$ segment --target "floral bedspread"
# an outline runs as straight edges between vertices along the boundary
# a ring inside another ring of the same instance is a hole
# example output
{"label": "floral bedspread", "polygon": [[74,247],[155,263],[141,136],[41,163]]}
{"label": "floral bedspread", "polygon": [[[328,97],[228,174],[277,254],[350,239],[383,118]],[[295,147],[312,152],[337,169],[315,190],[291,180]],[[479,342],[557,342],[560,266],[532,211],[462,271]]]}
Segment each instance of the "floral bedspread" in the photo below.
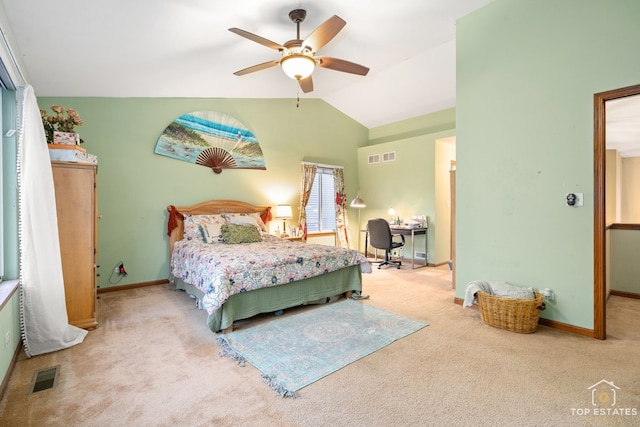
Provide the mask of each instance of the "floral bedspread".
{"label": "floral bedspread", "polygon": [[260,288],[274,286],[320,275],[353,265],[359,265],[363,273],[371,273],[371,265],[364,256],[357,251],[316,244],[294,242],[269,235],[264,235],[264,240],[260,242],[239,244],[209,244],[193,240],[183,240],[175,243],[171,260],[170,271],[171,275],[200,289],[205,295],[202,301],[203,306],[209,314],[214,314],[231,295]]}

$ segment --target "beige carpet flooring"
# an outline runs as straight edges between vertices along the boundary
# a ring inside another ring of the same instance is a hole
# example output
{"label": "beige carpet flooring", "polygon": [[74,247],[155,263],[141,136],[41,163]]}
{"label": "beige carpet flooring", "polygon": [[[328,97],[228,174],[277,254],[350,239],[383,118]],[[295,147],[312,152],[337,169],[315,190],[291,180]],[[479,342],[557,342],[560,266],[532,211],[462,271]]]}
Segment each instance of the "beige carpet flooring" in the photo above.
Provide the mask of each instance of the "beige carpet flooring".
{"label": "beige carpet flooring", "polygon": [[[448,268],[387,268],[364,276],[364,293],[371,296],[364,303],[429,322],[430,326],[396,342],[300,390],[300,399],[286,399],[279,397],[262,382],[259,371],[248,364],[243,368],[229,359],[220,357],[215,335],[206,328],[205,313],[196,309],[193,299],[164,285],[102,294],[99,301],[99,328],[89,333],[83,344],[66,350],[30,358],[20,357],[0,405],[0,426],[530,426],[640,426],[640,301],[612,296],[608,304],[608,340],[599,341],[540,326],[535,334],[517,334],[483,325],[476,308],[464,308],[454,303]],[[589,387],[604,379],[617,385],[616,415],[592,415],[594,409],[605,410],[604,405],[593,407]],[[28,393],[34,371],[60,365],[59,381],[54,388],[33,394]],[[238,325],[244,327],[274,317],[267,315]],[[285,310],[285,316],[298,310]]]}

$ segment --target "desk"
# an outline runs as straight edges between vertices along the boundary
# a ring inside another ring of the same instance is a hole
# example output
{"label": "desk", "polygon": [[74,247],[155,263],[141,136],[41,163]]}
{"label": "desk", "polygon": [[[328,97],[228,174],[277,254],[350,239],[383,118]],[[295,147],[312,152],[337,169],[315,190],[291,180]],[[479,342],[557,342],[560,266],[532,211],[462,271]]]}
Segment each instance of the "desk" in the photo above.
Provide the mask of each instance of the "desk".
{"label": "desk", "polygon": [[[412,254],[411,259],[412,263],[411,265],[413,270],[414,268],[415,255],[414,238],[417,235],[425,235],[425,267],[427,264],[427,234],[428,228],[422,228],[396,227],[390,226],[391,233],[395,235],[411,235],[411,250]],[[365,257],[368,249],[368,230],[359,230],[365,233]],[[377,261],[377,249],[375,249],[375,256]]]}
{"label": "desk", "polygon": [[414,239],[415,235],[425,235],[425,267],[427,264],[427,228],[420,228],[412,227],[414,228],[404,227],[396,227],[390,226],[392,234],[399,235],[411,235],[411,251],[412,255],[411,258],[412,264],[412,269],[414,269],[415,254]]}

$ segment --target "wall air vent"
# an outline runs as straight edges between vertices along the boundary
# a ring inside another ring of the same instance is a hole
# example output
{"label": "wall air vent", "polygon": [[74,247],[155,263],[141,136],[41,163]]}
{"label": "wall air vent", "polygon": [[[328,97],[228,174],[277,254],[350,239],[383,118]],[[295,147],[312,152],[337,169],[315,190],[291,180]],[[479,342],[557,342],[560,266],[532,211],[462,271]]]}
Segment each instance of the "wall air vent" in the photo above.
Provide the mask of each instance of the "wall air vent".
{"label": "wall air vent", "polygon": [[379,163],[380,163],[380,154],[373,154],[368,156],[368,164]]}
{"label": "wall air vent", "polygon": [[387,152],[382,154],[382,161],[384,162],[395,161],[396,159],[396,152],[394,151],[390,152]]}

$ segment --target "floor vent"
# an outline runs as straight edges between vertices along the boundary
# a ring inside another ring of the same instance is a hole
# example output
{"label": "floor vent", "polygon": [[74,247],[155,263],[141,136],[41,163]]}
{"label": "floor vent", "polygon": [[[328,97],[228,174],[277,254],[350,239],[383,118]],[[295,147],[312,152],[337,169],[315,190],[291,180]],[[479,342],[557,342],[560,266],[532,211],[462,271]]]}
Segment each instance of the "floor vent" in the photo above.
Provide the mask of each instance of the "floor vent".
{"label": "floor vent", "polygon": [[415,257],[418,258],[422,259],[426,259],[426,254],[425,252],[417,251],[415,253]]}
{"label": "floor vent", "polygon": [[56,365],[58,366],[41,370],[35,372],[33,378],[30,388],[30,392],[31,394],[53,388],[56,385],[59,371],[60,365]]}

